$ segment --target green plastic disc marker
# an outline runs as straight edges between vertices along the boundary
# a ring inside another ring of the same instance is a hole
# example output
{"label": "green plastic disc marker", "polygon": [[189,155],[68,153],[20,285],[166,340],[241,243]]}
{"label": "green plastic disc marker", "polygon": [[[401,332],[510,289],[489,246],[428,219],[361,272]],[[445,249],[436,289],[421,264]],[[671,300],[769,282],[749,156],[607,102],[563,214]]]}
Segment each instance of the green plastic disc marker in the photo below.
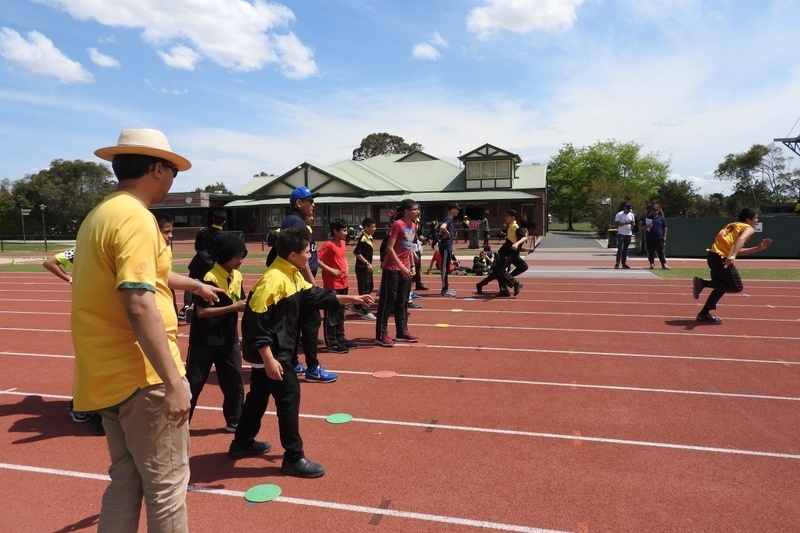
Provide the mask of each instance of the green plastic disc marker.
{"label": "green plastic disc marker", "polygon": [[267,502],[275,499],[281,494],[282,490],[279,486],[272,484],[261,484],[253,487],[246,491],[244,496],[247,501],[257,503]]}
{"label": "green plastic disc marker", "polygon": [[341,424],[349,422],[353,419],[352,415],[345,413],[337,413],[329,415],[326,419],[327,422],[333,424]]}

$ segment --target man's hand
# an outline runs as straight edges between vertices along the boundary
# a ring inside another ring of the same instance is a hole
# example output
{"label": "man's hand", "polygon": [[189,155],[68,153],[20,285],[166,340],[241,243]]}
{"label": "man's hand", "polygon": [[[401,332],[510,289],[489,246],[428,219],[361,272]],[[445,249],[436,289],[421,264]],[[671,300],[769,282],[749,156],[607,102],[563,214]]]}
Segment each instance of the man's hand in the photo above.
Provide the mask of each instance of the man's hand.
{"label": "man's hand", "polygon": [[187,386],[183,379],[180,379],[175,382],[164,382],[165,388],[164,409],[167,418],[176,423],[178,428],[188,422],[190,409],[190,394]]}
{"label": "man's hand", "polygon": [[192,293],[197,296],[201,298],[208,303],[211,304],[218,302],[220,300],[216,293],[222,293],[225,291],[223,289],[207,284],[201,283]]}

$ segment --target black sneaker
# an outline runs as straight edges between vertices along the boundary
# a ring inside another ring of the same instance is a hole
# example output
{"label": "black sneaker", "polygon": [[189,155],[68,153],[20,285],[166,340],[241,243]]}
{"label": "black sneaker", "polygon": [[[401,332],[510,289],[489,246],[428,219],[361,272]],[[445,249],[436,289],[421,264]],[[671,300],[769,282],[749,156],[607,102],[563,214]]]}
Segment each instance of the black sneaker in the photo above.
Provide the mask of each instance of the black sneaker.
{"label": "black sneaker", "polygon": [[91,417],[89,425],[91,432],[97,435],[102,436],[106,434],[102,421],[102,416],[98,413],[93,413]]}
{"label": "black sneaker", "polygon": [[330,353],[334,353],[345,354],[349,352],[349,350],[346,346],[338,344],[334,344],[327,347],[327,351]]}
{"label": "black sneaker", "polygon": [[483,294],[482,288],[484,287],[480,284],[482,283],[477,283],[476,286],[476,294]]}
{"label": "black sneaker", "polygon": [[631,269],[631,267],[626,264],[623,264],[621,268],[624,269]]}
{"label": "black sneaker", "polygon": [[325,472],[325,469],[323,465],[313,462],[305,458],[303,458],[296,462],[288,462],[284,460],[280,469],[283,474],[290,476],[304,478],[317,478],[323,476]]}
{"label": "black sneaker", "polygon": [[423,284],[418,284],[415,286],[415,290],[429,290],[429,287],[428,287]]}
{"label": "black sneaker", "polygon": [[239,444],[234,439],[229,448],[228,454],[230,458],[235,459],[265,454],[269,452],[271,448],[271,444],[267,442],[256,441],[254,440],[247,444]]}
{"label": "black sneaker", "polygon": [[522,283],[516,282],[514,286],[514,292],[513,290],[514,296],[518,296],[520,294],[521,290],[524,285]]}
{"label": "black sneaker", "polygon": [[358,343],[351,341],[347,339],[342,339],[344,340],[340,340],[337,344],[346,348],[350,350],[357,349],[359,345]]}
{"label": "black sneaker", "polygon": [[496,297],[510,297],[511,295],[511,293],[507,290],[502,290],[495,294]]}
{"label": "black sneaker", "polygon": [[723,321],[721,319],[708,313],[702,313],[697,315],[696,320],[700,322],[715,323],[719,324]]}
{"label": "black sneaker", "polygon": [[693,277],[693,289],[692,291],[694,299],[699,299],[699,296],[703,288],[703,280],[698,277]]}

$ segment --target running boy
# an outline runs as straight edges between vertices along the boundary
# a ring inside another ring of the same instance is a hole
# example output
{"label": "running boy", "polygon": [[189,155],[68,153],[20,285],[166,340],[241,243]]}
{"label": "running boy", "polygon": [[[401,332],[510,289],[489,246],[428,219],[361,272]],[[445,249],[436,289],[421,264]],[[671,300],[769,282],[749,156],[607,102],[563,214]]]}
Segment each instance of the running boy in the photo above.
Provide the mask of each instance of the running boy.
{"label": "running boy", "polygon": [[[373,256],[374,252],[373,237],[376,227],[376,223],[374,219],[367,217],[362,222],[362,233],[357,243],[353,252],[356,258],[355,271],[357,286],[358,295],[371,294],[374,288],[373,275]],[[359,310],[361,317],[366,320],[373,320],[377,319],[367,306],[362,306]]]}
{"label": "running boy", "polygon": [[[348,269],[348,263],[346,253],[346,242],[348,229],[347,222],[342,218],[332,220],[330,225],[331,239],[323,244],[318,253],[319,260],[330,267],[322,271],[323,288],[334,290],[337,295],[347,295],[349,290]],[[325,335],[325,343],[331,353],[348,353],[350,349],[358,348],[357,344],[345,338],[344,330],[345,314],[344,307],[340,306],[324,311]]]}
{"label": "running boy", "polygon": [[277,257],[251,291],[245,311],[242,325],[244,350],[243,356],[252,366],[251,382],[235,437],[229,448],[229,457],[234,458],[265,454],[271,449],[270,443],[256,441],[269,396],[273,396],[276,406],[281,444],[285,450],[281,470],[286,475],[307,478],[321,477],[325,472],[324,467],[305,458],[299,427],[300,385],[291,361],[297,347],[301,309],[307,306],[329,309],[346,304],[361,305],[375,302],[370,295],[353,296],[337,295],[332,291],[317,287],[305,280],[302,273],[310,257],[309,234],[305,231],[293,228],[281,230],[276,243]]}
{"label": "running boy", "polygon": [[212,364],[215,368],[219,385],[224,397],[222,408],[227,432],[235,432],[241,413],[244,395],[242,374],[241,351],[238,329],[238,313],[243,313],[246,306],[242,284],[242,275],[238,270],[247,254],[245,243],[237,235],[221,233],[215,240],[215,262],[211,270],[204,275],[204,282],[223,289],[218,302],[210,305],[201,299],[195,302],[194,318],[191,322],[186,370],[191,392],[190,421],[201,393],[208,379]]}
{"label": "running boy", "polygon": [[718,233],[713,244],[708,250],[707,262],[711,272],[711,280],[705,280],[698,277],[693,277],[693,296],[697,300],[703,288],[709,287],[713,289],[705,304],[696,318],[699,322],[722,323],[721,319],[710,314],[725,293],[737,293],[743,291],[743,284],[734,262],[737,256],[747,256],[763,250],[772,245],[772,239],[765,238],[756,246],[748,248],[743,247],[754,234],[754,229],[758,222],[758,215],[753,209],[745,208],[740,211],[737,222],[730,223]]}

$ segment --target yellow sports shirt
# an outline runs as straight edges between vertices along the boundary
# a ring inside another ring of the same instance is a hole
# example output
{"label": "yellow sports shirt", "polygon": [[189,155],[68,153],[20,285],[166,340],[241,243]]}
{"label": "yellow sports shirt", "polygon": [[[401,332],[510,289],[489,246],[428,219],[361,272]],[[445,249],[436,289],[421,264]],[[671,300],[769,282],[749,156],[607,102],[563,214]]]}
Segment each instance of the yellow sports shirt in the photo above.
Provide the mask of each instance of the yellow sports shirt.
{"label": "yellow sports shirt", "polygon": [[80,251],[73,269],[73,297],[71,319],[72,335],[75,352],[75,371],[73,387],[74,411],[89,412],[119,405],[142,388],[162,382],[145,356],[136,340],[125,310],[122,290],[143,289],[154,292],[157,307],[164,323],[171,353],[181,375],[186,374],[177,343],[177,320],[171,293],[167,284],[171,266],[171,251],[160,232],[155,218],[138,198],[126,192],[116,192],[108,197],[90,212],[79,229],[76,246]]}
{"label": "yellow sports shirt", "polygon": [[718,233],[713,244],[707,251],[716,253],[723,258],[727,258],[730,254],[731,250],[741,234],[746,228],[751,227],[750,225],[744,222],[732,222]]}

